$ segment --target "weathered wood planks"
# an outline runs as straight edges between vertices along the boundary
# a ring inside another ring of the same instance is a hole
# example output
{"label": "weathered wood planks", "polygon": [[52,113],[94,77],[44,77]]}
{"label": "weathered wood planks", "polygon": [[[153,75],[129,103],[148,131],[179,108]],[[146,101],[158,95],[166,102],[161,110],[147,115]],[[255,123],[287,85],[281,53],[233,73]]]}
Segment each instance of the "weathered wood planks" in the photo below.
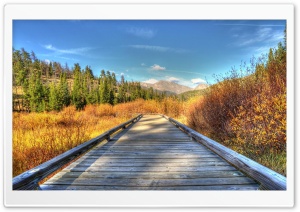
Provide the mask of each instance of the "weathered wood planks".
{"label": "weathered wood planks", "polygon": [[255,184],[253,180],[247,177],[243,177],[239,176],[234,178],[204,178],[182,179],[114,179],[92,178],[85,178],[81,177],[75,178],[67,178],[65,177],[57,179],[53,179],[46,182],[45,185],[53,185],[51,184],[60,185],[79,185],[84,186],[88,185],[99,186],[121,186],[121,185],[129,187],[160,187],[162,188],[172,186],[194,186],[225,185],[230,185],[235,184],[233,185]]}
{"label": "weathered wood planks", "polygon": [[145,115],[129,129],[125,129],[122,133],[112,138],[110,142],[103,143],[99,144],[90,151],[40,186],[41,190],[258,190],[259,184],[239,171],[234,167],[204,146],[192,140],[188,135],[181,131],[164,118],[158,115]]}
{"label": "weathered wood planks", "polygon": [[[154,186],[144,187],[140,187],[136,186],[132,187],[126,186],[106,186],[84,185],[85,186],[80,185],[45,185],[45,184],[40,186],[41,191],[42,190],[162,190],[161,187]],[[258,184],[250,184],[246,185],[215,185],[201,186],[197,185],[189,186],[172,186],[164,187],[163,190],[170,190],[174,191],[179,190],[190,190],[188,191],[197,190],[244,190],[242,191],[249,190],[258,190],[259,188]]]}
{"label": "weathered wood planks", "polygon": [[121,179],[177,179],[182,179],[205,178],[224,178],[231,177],[244,176],[245,175],[240,172],[235,170],[233,171],[214,171],[206,172],[208,171],[198,172],[164,172],[166,173],[158,172],[154,172],[146,171],[141,173],[131,172],[117,172],[113,174],[115,175],[111,175],[111,172],[106,172],[102,171],[101,173],[97,172],[69,172],[66,170],[63,171],[55,175],[52,179],[58,179],[62,177],[71,178],[77,178],[79,177],[86,178]]}

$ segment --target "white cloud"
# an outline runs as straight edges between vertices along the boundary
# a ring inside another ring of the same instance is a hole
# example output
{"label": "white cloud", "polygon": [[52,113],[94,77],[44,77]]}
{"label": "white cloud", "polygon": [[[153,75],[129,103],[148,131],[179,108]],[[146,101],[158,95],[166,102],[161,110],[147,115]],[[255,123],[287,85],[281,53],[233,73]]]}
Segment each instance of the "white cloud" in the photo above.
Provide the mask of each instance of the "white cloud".
{"label": "white cloud", "polygon": [[126,29],[126,32],[135,36],[145,38],[150,38],[154,37],[156,33],[153,30],[146,28],[130,27]]}
{"label": "white cloud", "polygon": [[168,47],[160,46],[144,45],[129,45],[129,47],[137,49],[141,49],[153,51],[164,52],[168,52],[181,53],[185,53],[190,51],[184,49],[180,49]]}
{"label": "white cloud", "polygon": [[142,45],[130,45],[128,46],[134,48],[138,49],[142,49],[154,51],[165,52],[171,49],[167,47],[158,46]]}
{"label": "white cloud", "polygon": [[146,64],[145,63],[141,63],[141,66],[146,66]]}
{"label": "white cloud", "polygon": [[48,64],[50,64],[51,61],[48,59],[43,60]]}
{"label": "white cloud", "polygon": [[178,83],[180,80],[177,78],[173,77],[169,77],[168,76],[167,81]]}
{"label": "white cloud", "polygon": [[150,79],[149,79],[145,81],[143,81],[143,82],[151,84],[153,84],[159,81],[157,80],[152,78]]}
{"label": "white cloud", "polygon": [[69,54],[82,55],[86,54],[87,51],[93,48],[85,47],[81,48],[67,49],[60,49],[55,47],[51,44],[50,44],[42,46],[45,48],[45,49],[53,51],[58,54]]}
{"label": "white cloud", "polygon": [[161,66],[157,64],[153,64],[155,65],[151,66],[151,70],[159,71],[162,70],[166,70],[166,68]]}
{"label": "white cloud", "polygon": [[51,50],[56,49],[50,44],[46,45],[44,45],[44,49],[45,48],[49,50]]}
{"label": "white cloud", "polygon": [[196,78],[191,80],[193,84],[198,84],[196,85],[202,84],[206,84],[206,81],[200,78]]}
{"label": "white cloud", "polygon": [[124,77],[124,73],[123,72],[119,75],[123,75]]}

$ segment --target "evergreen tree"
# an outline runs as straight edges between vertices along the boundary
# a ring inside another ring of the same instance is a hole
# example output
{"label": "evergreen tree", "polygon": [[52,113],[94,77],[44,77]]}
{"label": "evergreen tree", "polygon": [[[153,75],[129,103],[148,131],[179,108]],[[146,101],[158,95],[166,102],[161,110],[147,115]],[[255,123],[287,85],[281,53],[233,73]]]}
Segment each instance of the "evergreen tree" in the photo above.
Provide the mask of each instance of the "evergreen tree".
{"label": "evergreen tree", "polygon": [[13,67],[12,65],[13,71],[13,84],[15,93],[14,91],[13,94],[13,110],[17,110],[19,111],[23,108],[23,104],[24,100],[23,99],[23,95],[19,95],[20,91],[19,87],[24,85],[24,83],[27,77],[27,74],[24,68],[24,66],[21,55],[21,52],[18,50],[13,49]]}
{"label": "evergreen tree", "polygon": [[32,59],[31,61],[30,54],[27,52],[26,52],[24,48],[21,48],[21,59],[24,66],[24,68],[28,73],[32,64]]}
{"label": "evergreen tree", "polygon": [[147,90],[146,95],[146,99],[148,100],[153,99],[154,95],[154,91],[152,87],[151,87]]}
{"label": "evergreen tree", "polygon": [[60,77],[60,81],[58,87],[58,100],[57,104],[58,106],[58,110],[61,110],[62,108],[70,105],[70,94],[68,86],[66,73],[62,73]]}
{"label": "evergreen tree", "polygon": [[108,88],[108,84],[105,76],[102,80],[101,78],[99,89],[100,89],[100,103],[105,104],[105,103],[109,103],[110,99],[110,93]]}
{"label": "evergreen tree", "polygon": [[108,102],[109,104],[113,105],[115,101],[115,97],[114,90],[111,88],[109,91],[109,95],[108,99],[109,97]]}
{"label": "evergreen tree", "polygon": [[123,73],[121,76],[121,85],[124,85],[125,83],[125,79]]}
{"label": "evergreen tree", "polygon": [[86,104],[86,100],[84,94],[82,80],[82,76],[81,69],[78,63],[76,65],[75,63],[74,74],[74,79],[72,95],[72,102],[75,106],[77,110],[79,110],[83,109]]}
{"label": "evergreen tree", "polygon": [[115,88],[117,86],[117,82],[115,73],[113,71],[112,76],[112,82],[111,82],[113,87]]}
{"label": "evergreen tree", "polygon": [[49,76],[50,77],[54,76],[53,75],[53,65],[51,61],[49,64],[48,70]]}
{"label": "evergreen tree", "polygon": [[40,67],[42,76],[45,76],[46,79],[49,79],[49,74],[48,72],[49,68],[48,70],[48,65],[46,61],[40,61]]}
{"label": "evergreen tree", "polygon": [[52,110],[58,110],[60,109],[56,106],[58,106],[57,102],[58,104],[58,96],[57,89],[54,83],[52,82],[49,87],[49,108],[50,112]]}
{"label": "evergreen tree", "polygon": [[95,95],[94,88],[94,76],[92,71],[90,67],[88,66],[86,66],[84,73],[83,86],[84,92],[84,96],[85,94],[87,104],[90,104],[97,103],[97,99]]}
{"label": "evergreen tree", "polygon": [[41,81],[41,75],[40,71],[33,71],[30,76],[28,84],[28,88],[26,91],[26,98],[29,102],[30,107],[30,111],[36,112],[40,112],[45,110],[45,90],[43,85]]}
{"label": "evergreen tree", "polygon": [[31,56],[32,65],[32,69],[35,70],[41,70],[41,67],[40,60],[38,60],[34,52],[32,51],[30,56]]}
{"label": "evergreen tree", "polygon": [[126,93],[125,90],[124,85],[121,84],[119,87],[118,94],[118,103],[124,103],[126,100],[126,95],[125,97]]}

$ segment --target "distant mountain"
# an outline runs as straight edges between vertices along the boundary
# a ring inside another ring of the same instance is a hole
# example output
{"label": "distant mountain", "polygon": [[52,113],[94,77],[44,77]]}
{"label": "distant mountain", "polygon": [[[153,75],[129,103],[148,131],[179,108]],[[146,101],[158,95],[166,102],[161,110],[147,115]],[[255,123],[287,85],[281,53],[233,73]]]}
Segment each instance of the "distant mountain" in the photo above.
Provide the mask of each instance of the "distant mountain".
{"label": "distant mountain", "polygon": [[199,84],[198,86],[193,89],[194,90],[201,90],[206,88],[209,86],[206,84]]}
{"label": "distant mountain", "polygon": [[153,84],[142,82],[141,81],[141,86],[146,88],[150,88],[151,87],[155,90],[162,91],[173,92],[171,93],[179,94],[188,91],[193,90],[192,88],[182,85],[172,82],[162,80]]}
{"label": "distant mountain", "polygon": [[197,90],[201,90],[206,88],[209,86],[206,84],[200,84],[196,87],[194,89],[187,86],[181,85],[180,84],[168,81],[161,80],[153,84],[142,82],[141,81],[141,86],[145,88],[150,88],[151,86],[154,90],[163,91],[164,91],[171,94],[179,94],[184,93],[190,91]]}

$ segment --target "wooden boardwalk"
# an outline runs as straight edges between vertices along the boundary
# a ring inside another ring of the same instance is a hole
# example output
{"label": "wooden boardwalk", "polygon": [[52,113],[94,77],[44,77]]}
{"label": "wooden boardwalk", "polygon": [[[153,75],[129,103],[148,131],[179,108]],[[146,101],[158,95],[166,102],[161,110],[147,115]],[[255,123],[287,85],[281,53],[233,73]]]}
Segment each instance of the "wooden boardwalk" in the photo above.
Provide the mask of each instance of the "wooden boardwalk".
{"label": "wooden boardwalk", "polygon": [[160,115],[144,115],[140,120],[130,127],[113,137],[111,141],[103,141],[80,158],[55,175],[40,186],[40,190],[256,190],[260,187],[254,180],[246,176],[217,155],[199,143],[191,139],[188,135],[177,128],[171,123]]}

